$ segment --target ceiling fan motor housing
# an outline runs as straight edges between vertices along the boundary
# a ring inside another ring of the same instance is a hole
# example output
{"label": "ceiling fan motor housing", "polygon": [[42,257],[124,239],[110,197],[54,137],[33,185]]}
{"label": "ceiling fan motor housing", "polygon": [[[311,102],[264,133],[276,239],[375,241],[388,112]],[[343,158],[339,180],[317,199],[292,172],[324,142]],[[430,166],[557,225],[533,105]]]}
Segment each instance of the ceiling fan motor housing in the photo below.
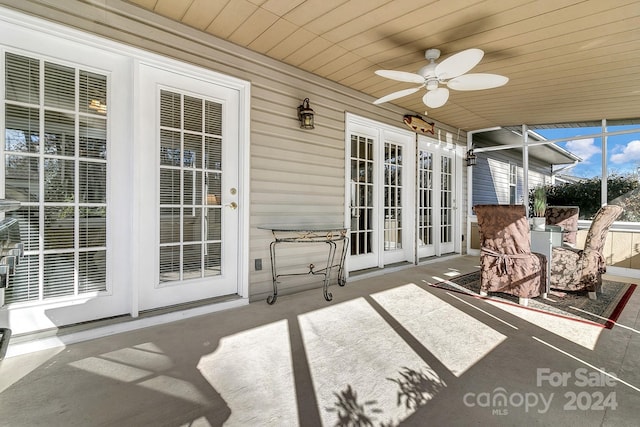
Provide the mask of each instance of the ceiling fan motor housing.
{"label": "ceiling fan motor housing", "polygon": [[425,58],[428,60],[432,61],[437,59],[440,57],[441,51],[438,49],[429,49],[425,51]]}

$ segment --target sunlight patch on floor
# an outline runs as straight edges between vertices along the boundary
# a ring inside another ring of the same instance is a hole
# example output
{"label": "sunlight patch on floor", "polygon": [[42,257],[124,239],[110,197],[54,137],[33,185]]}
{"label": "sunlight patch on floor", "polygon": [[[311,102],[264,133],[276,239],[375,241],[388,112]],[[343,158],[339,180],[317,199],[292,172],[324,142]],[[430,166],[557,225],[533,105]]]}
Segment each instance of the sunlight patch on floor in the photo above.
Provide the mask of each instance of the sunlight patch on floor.
{"label": "sunlight patch on floor", "polygon": [[197,366],[203,376],[220,395],[231,410],[230,416],[225,422],[224,426],[287,426],[293,427],[298,426],[297,403],[293,373],[290,341],[288,324],[286,319],[228,336],[220,340],[218,347],[213,353],[203,356]]}
{"label": "sunlight patch on floor", "polygon": [[438,298],[414,284],[409,284],[371,295],[372,297],[421,343],[429,351],[456,376],[460,376],[505,340],[506,336],[500,333]]}
{"label": "sunlight patch on floor", "polygon": [[125,348],[102,354],[101,357],[108,360],[156,372],[165,371],[174,366],[174,363],[170,357],[164,354],[150,351],[140,348]]}
{"label": "sunlight patch on floor", "polygon": [[415,411],[418,407],[426,404],[440,390],[446,386],[434,371],[409,346],[374,309],[363,297],[304,314],[299,316],[299,322],[323,425],[396,425]]}
{"label": "sunlight patch on floor", "polygon": [[576,344],[580,345],[590,350],[594,350],[603,328],[599,326],[541,312],[510,304],[507,304],[486,299],[485,302],[491,304],[497,308],[510,313],[526,321],[549,331]]}
{"label": "sunlight patch on floor", "polygon": [[153,371],[134,367],[122,363],[106,360],[100,357],[89,357],[73,362],[69,363],[70,366],[98,375],[118,381],[128,383],[136,382],[155,373]]}

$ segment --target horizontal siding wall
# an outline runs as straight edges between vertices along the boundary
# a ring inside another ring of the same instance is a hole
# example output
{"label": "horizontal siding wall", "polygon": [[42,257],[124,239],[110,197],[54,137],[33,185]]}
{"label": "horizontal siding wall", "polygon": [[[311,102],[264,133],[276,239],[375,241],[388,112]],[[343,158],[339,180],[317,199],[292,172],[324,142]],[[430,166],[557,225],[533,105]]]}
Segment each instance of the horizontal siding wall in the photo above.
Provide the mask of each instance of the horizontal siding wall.
{"label": "horizontal siding wall", "polygon": [[[269,261],[270,232],[257,228],[261,224],[277,222],[300,221],[344,222],[345,154],[344,146],[345,111],[405,129],[401,119],[406,112],[390,105],[374,106],[370,97],[211,36],[118,0],[107,0],[98,2],[13,0],[1,0],[2,5],[159,54],[183,61],[251,82],[250,190],[250,220],[249,239],[250,293],[253,298],[264,298],[271,290],[271,276]],[[283,249],[280,265],[285,273],[312,263],[322,265],[326,251],[324,245],[302,246]],[[316,130],[300,130],[297,118],[297,108],[304,98],[310,98],[310,105],[315,113]],[[295,283],[282,282],[285,291],[299,285],[303,287],[319,286],[319,278],[314,277],[296,279]],[[458,131],[436,122],[437,129],[457,135]],[[255,272],[254,263],[256,259],[262,260],[263,269]],[[466,221],[465,209],[462,205],[461,220]],[[465,132],[460,132],[460,141],[466,141]]]}
{"label": "horizontal siding wall", "polygon": [[[522,160],[521,154],[514,150],[505,150],[477,154],[477,165],[473,167],[473,204],[509,204],[510,200],[509,186],[510,164],[516,164],[518,168],[517,183],[517,204],[526,203],[528,198],[524,190]],[[532,188],[551,181],[550,168],[536,158],[529,158],[528,187]]]}

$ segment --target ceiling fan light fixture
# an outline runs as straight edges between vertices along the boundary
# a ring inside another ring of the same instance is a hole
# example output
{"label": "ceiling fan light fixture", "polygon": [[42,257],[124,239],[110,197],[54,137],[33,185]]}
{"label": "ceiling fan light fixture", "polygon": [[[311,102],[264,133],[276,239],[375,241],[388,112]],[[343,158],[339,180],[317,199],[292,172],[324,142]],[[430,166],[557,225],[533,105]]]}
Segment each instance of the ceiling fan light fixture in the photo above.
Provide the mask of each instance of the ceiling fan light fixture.
{"label": "ceiling fan light fixture", "polygon": [[438,108],[442,106],[447,102],[449,95],[448,89],[444,88],[439,88],[434,90],[428,91],[423,97],[423,102],[427,107],[432,108]]}
{"label": "ceiling fan light fixture", "polygon": [[426,84],[427,91],[428,90],[434,90],[438,88],[439,83],[437,79],[429,79]]}

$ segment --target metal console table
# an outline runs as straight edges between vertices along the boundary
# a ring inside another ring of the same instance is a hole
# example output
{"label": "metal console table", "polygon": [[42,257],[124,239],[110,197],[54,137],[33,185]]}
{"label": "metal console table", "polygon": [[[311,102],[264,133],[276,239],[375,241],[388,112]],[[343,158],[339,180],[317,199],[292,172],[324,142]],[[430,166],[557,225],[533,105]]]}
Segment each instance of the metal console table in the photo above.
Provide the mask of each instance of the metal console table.
{"label": "metal console table", "polygon": [[[267,298],[268,304],[273,304],[277,301],[278,291],[277,286],[279,277],[305,275],[324,275],[323,292],[325,300],[332,301],[332,295],[328,290],[332,270],[338,267],[338,284],[343,287],[346,283],[344,266],[349,240],[347,230],[343,225],[310,224],[286,225],[279,224],[275,225],[262,225],[258,228],[272,231],[273,239],[270,245],[270,252],[273,288],[273,294]],[[308,264],[309,272],[299,273],[277,274],[276,247],[283,243],[324,243],[328,245],[327,263],[325,268],[316,270],[314,264]],[[339,259],[337,263],[335,258],[339,242],[343,243]]]}

